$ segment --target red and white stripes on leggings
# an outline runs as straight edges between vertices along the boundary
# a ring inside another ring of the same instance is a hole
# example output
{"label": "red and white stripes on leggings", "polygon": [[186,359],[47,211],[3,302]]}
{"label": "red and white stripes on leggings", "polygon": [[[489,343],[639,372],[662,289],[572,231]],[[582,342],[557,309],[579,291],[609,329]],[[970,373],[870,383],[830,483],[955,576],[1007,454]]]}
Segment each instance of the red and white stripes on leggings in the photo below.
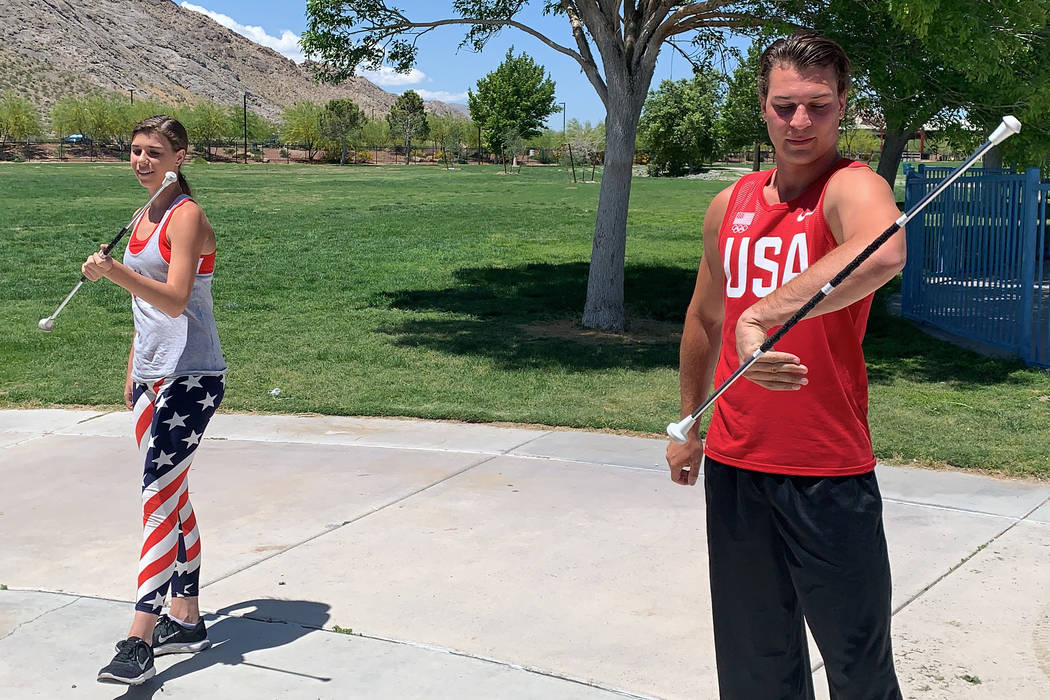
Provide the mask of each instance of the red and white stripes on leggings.
{"label": "red and white stripes on leggings", "polygon": [[142,488],[143,520],[143,537],[138,578],[136,611],[159,614],[169,588],[173,597],[192,597],[198,595],[200,564],[200,539],[194,512],[189,499],[188,474],[194,455],[209,421],[223,398],[225,385],[225,376],[181,376],[135,385],[133,412],[136,438],[144,465]]}

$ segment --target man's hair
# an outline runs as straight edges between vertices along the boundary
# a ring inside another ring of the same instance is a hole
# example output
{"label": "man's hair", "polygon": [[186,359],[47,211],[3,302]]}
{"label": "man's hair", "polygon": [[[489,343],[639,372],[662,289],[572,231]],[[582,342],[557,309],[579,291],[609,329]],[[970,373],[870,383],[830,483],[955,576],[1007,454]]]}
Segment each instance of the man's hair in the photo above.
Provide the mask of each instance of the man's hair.
{"label": "man's hair", "polygon": [[757,90],[760,101],[764,102],[768,94],[769,84],[769,76],[773,68],[780,66],[793,67],[801,70],[813,67],[833,67],[836,73],[838,94],[843,94],[848,90],[850,82],[850,62],[843,49],[835,42],[811,30],[801,30],[789,36],[775,41],[763,52],[759,64],[757,83]]}

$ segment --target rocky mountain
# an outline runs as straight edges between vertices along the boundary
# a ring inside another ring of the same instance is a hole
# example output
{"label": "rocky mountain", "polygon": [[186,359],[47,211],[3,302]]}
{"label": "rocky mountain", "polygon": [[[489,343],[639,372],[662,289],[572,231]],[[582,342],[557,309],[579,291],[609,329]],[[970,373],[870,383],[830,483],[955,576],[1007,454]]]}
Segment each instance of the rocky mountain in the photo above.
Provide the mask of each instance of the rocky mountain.
{"label": "rocky mountain", "polygon": [[[350,97],[370,116],[386,114],[397,97],[359,76],[337,86],[316,84],[307,68],[224,27],[202,14],[187,10],[169,0],[0,0],[0,94],[8,90],[27,98],[46,113],[58,98],[96,91],[134,93],[135,98],[152,98],[181,105],[205,99],[228,105],[240,105],[247,91],[249,109],[271,120],[277,119],[284,108],[304,99],[321,104],[333,98]],[[464,112],[466,107],[429,101],[426,108],[431,112]]]}

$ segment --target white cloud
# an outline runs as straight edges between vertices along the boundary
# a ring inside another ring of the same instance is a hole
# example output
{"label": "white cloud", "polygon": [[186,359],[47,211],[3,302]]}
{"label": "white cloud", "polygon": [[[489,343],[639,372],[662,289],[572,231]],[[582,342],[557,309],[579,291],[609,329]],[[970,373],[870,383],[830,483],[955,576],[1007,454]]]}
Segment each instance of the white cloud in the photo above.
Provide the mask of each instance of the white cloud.
{"label": "white cloud", "polygon": [[250,39],[256,43],[271,48],[279,53],[300,64],[306,59],[299,44],[299,36],[288,30],[283,30],[280,37],[271,36],[260,26],[243,25],[226,15],[214,12],[198,5],[183,1],[179,4],[185,9],[203,14],[209,17],[219,24]]}
{"label": "white cloud", "polygon": [[421,71],[414,68],[410,69],[408,73],[396,73],[394,69],[387,66],[381,66],[379,70],[374,70],[358,69],[357,74],[375,84],[382,87],[413,85],[427,80],[427,76]]}
{"label": "white cloud", "polygon": [[442,90],[434,91],[422,89],[414,90],[425,100],[436,100],[448,103],[464,103],[467,98],[467,92],[454,93]]}

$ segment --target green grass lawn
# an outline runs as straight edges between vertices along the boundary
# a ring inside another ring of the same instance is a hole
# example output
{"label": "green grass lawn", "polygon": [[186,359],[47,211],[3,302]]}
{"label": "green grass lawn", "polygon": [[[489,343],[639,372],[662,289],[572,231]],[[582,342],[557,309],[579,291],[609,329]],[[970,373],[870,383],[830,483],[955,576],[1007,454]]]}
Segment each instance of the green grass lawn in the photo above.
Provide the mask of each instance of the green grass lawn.
{"label": "green grass lawn", "polygon": [[[626,295],[631,328],[623,336],[589,333],[580,328],[598,185],[571,182],[556,168],[524,168],[520,174],[502,175],[502,168],[471,166],[450,173],[436,167],[366,167],[193,164],[185,171],[219,235],[215,296],[219,329],[231,370],[224,410],[416,417],[539,424],[659,434],[677,411],[677,339],[701,251],[699,232],[705,205],[729,182],[639,178],[634,181],[628,234]],[[131,328],[128,295],[109,283],[87,284],[58,318],[52,334],[40,333],[35,322],[51,313],[77,280],[83,257],[113,236],[146,198],[123,164],[1,164],[0,169],[0,279],[6,294],[0,313],[0,407],[119,405]],[[876,312],[866,345],[872,381],[871,420],[877,456],[887,461],[953,465],[1050,478],[1050,375],[1009,361],[987,359],[929,338],[905,321]]]}

